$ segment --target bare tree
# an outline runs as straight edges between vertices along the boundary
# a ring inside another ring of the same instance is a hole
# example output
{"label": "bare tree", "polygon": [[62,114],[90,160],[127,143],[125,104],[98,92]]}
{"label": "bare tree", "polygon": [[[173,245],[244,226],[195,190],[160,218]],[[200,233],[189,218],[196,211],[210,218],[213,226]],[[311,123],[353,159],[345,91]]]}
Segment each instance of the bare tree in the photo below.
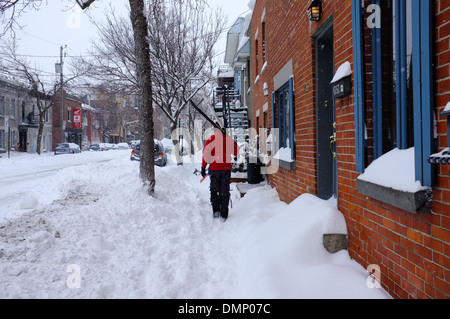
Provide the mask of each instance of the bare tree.
{"label": "bare tree", "polygon": [[[154,101],[163,111],[169,119],[171,124],[170,128],[173,133],[178,125],[181,112],[188,105],[190,100],[195,98],[206,86],[214,80],[213,70],[214,66],[214,47],[224,26],[224,18],[222,12],[218,9],[212,14],[206,10],[205,3],[201,2],[172,0],[160,0],[153,4],[150,15],[155,23],[149,24],[152,63],[154,71],[153,82],[156,89],[154,95]],[[176,151],[178,148],[178,136],[172,136]],[[177,157],[179,153],[175,152],[178,164],[182,164],[181,158]]]}
{"label": "bare tree", "polygon": [[[11,41],[1,49],[0,53],[3,59],[3,63],[1,66],[3,72],[12,76],[17,79],[21,79],[25,84],[24,85],[30,92],[30,96],[36,99],[36,103],[38,110],[38,119],[37,154],[41,155],[43,131],[45,124],[45,116],[51,107],[52,106],[56,91],[60,88],[58,82],[56,81],[52,84],[46,84],[42,79],[42,71],[31,67],[28,62],[17,55],[17,46],[14,36]],[[76,78],[79,75],[74,75],[71,77],[64,80],[64,85]]]}
{"label": "bare tree", "polygon": [[47,0],[0,0],[0,24],[3,29],[0,33],[0,36],[4,35],[8,30],[14,30],[14,26],[18,26],[17,21],[18,17],[27,10],[30,9],[37,10],[43,5],[47,4]]}
{"label": "bare tree", "polygon": [[131,10],[130,16],[134,32],[135,51],[136,61],[136,75],[139,92],[140,101],[139,106],[139,115],[141,134],[140,171],[140,176],[147,188],[148,194],[152,196],[155,190],[154,151],[153,111],[152,88],[152,68],[150,60],[150,52],[148,40],[148,26],[147,19],[144,13],[145,11],[144,0],[129,0]]}
{"label": "bare tree", "polygon": [[[188,104],[190,99],[194,99],[214,78],[214,46],[224,28],[224,16],[218,8],[212,15],[203,0],[151,0],[149,5],[148,20],[152,22],[148,24],[153,88],[152,97],[153,101],[169,119],[171,133],[177,128],[181,112]],[[115,89],[130,92],[136,91],[138,81],[134,71],[137,63],[134,49],[134,38],[130,31],[130,22],[122,17],[118,17],[112,8],[105,13],[106,18],[104,22],[97,25],[100,35],[100,41],[93,42],[93,49],[90,53],[93,58],[76,63],[90,70],[91,77],[102,81],[107,80]],[[177,137],[173,136],[175,145],[178,145]],[[181,164],[181,160],[178,156],[178,163]]]}

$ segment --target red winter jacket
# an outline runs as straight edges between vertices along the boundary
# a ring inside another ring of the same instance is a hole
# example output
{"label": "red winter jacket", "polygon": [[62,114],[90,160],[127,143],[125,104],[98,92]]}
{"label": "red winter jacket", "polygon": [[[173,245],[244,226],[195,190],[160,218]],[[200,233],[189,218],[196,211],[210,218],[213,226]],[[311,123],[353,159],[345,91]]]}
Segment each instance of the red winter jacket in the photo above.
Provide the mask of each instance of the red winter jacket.
{"label": "red winter jacket", "polygon": [[203,152],[202,163],[202,167],[206,168],[207,164],[210,164],[209,169],[212,170],[232,170],[232,157],[237,156],[239,151],[238,146],[232,137],[228,135],[223,135],[218,129],[207,141],[204,147]]}

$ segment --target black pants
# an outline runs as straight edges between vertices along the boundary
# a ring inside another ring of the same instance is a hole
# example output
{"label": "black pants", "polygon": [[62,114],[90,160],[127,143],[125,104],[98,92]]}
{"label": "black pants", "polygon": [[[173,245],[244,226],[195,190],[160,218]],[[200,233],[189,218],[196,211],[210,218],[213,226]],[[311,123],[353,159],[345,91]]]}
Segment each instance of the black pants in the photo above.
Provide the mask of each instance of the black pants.
{"label": "black pants", "polygon": [[211,201],[213,212],[219,212],[221,217],[228,218],[228,206],[230,198],[230,185],[231,171],[210,170],[210,183]]}

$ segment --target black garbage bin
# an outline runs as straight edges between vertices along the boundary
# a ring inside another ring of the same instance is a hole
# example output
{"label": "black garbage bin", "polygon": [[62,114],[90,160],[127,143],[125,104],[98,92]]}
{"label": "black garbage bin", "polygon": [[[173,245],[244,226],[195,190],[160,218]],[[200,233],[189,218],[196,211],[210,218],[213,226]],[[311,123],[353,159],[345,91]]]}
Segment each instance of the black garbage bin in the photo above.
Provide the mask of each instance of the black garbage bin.
{"label": "black garbage bin", "polygon": [[258,184],[263,181],[262,180],[261,168],[261,164],[258,159],[252,158],[251,162],[250,159],[247,155],[247,173],[248,183],[251,184]]}

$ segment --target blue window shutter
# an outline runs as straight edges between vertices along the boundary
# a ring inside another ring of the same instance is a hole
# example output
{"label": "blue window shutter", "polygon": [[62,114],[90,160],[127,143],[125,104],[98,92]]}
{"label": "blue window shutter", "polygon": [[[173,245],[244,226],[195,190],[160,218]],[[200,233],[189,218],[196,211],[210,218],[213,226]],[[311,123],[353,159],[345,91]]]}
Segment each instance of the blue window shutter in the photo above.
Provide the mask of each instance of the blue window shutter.
{"label": "blue window shutter", "polygon": [[416,180],[419,180],[423,186],[433,187],[434,181],[433,166],[428,164],[426,160],[433,152],[433,130],[434,126],[433,111],[433,77],[432,66],[433,62],[432,49],[433,30],[432,27],[432,18],[433,14],[432,1],[412,0],[413,47],[418,49],[413,50],[413,77],[414,111],[414,132]]}
{"label": "blue window shutter", "polygon": [[295,159],[295,151],[296,147],[295,138],[295,120],[294,99],[294,77],[289,78],[289,100],[290,116],[289,121],[290,119],[290,130],[289,135],[290,133],[291,149],[291,159]]}
{"label": "blue window shutter", "polygon": [[428,164],[426,159],[433,153],[434,121],[433,114],[434,97],[433,86],[433,70],[432,72],[433,59],[432,44],[434,30],[432,26],[433,16],[433,1],[420,1],[420,26],[421,30],[420,34],[421,50],[420,48],[421,62],[421,81],[422,101],[421,105],[422,111],[422,143],[423,147],[421,160],[422,174],[423,176],[422,185],[432,187],[434,182],[432,165]]}
{"label": "blue window shutter", "polygon": [[354,67],[354,95],[355,131],[355,144],[356,166],[356,171],[363,174],[365,167],[365,137],[364,131],[365,105],[364,77],[363,74],[364,68],[363,64],[364,60],[363,33],[363,12],[360,0],[352,0],[351,6],[352,8],[352,19],[353,45]]}
{"label": "blue window shutter", "polygon": [[273,91],[272,96],[272,128],[276,128],[277,127],[276,124],[276,113],[275,104],[276,106],[275,101],[275,94]]}
{"label": "blue window shutter", "polygon": [[272,133],[272,150],[271,150],[275,155],[275,150],[279,150],[279,146],[274,143],[278,143],[275,132],[275,129],[278,128],[276,124],[277,124],[276,117],[277,119],[276,112],[276,104],[275,102],[276,96],[274,91],[272,94],[272,130],[273,128],[271,135]]}
{"label": "blue window shutter", "polygon": [[[382,47],[381,28],[372,28],[372,59],[373,99],[373,130],[374,134],[373,138],[374,148],[374,159],[376,159],[383,155],[383,111],[382,88]],[[375,4],[380,5],[380,0],[374,0]]]}
{"label": "blue window shutter", "polygon": [[[414,97],[413,101],[414,115],[414,133],[415,155],[415,161],[416,179],[422,181],[423,181],[422,163],[421,157],[423,152],[422,135],[421,123],[422,119],[421,100],[422,100],[421,91],[421,67],[417,67],[421,65],[421,56],[420,51],[416,49],[413,53],[412,61],[413,65],[413,93]],[[412,19],[413,37],[413,48],[420,48],[421,44],[420,37],[420,32],[421,28],[420,25],[420,4],[423,0],[412,0]]]}

